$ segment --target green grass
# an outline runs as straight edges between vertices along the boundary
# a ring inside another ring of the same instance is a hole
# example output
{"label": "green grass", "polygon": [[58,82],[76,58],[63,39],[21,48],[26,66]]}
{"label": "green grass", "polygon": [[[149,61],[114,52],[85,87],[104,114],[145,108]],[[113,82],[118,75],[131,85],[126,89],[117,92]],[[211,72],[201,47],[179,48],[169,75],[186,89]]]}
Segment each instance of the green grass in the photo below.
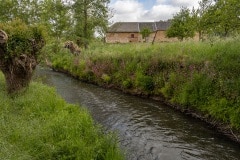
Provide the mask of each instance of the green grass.
{"label": "green grass", "polygon": [[3,75],[0,72],[0,159],[9,160],[41,160],[45,159],[60,160],[72,159],[81,160],[119,160],[124,159],[122,154],[118,146],[116,135],[111,133],[105,134],[100,126],[95,124],[87,110],[76,105],[68,104],[59,96],[56,93],[54,89],[37,82],[33,82],[25,92],[10,98],[6,93]]}
{"label": "green grass", "polygon": [[194,110],[214,119],[218,121],[223,122],[233,128],[240,129],[240,94],[240,50],[239,37],[230,39],[220,40],[213,42],[189,42],[161,43],[153,45],[146,43],[116,44],[110,44],[96,43],[91,45],[88,50],[84,50],[80,57],[75,57],[60,50],[60,51],[52,56],[53,67],[67,70],[72,74],[82,80],[104,86],[113,86],[126,92],[149,96],[158,96],[163,97],[168,101],[174,104],[180,105],[184,109]]}

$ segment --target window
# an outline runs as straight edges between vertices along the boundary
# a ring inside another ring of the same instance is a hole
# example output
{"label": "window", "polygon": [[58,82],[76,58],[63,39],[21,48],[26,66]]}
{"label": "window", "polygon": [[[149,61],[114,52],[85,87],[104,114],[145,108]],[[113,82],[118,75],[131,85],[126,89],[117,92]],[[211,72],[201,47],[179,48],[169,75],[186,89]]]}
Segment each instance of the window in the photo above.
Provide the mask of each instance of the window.
{"label": "window", "polygon": [[134,38],[134,34],[131,34],[131,38]]}

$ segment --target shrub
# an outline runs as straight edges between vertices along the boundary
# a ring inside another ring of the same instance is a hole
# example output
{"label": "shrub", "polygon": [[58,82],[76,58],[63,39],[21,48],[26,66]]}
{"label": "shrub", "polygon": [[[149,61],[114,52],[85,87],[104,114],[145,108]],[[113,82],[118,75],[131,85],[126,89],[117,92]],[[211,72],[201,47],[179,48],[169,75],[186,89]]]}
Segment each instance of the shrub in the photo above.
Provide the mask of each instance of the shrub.
{"label": "shrub", "polygon": [[215,85],[212,80],[207,77],[207,75],[202,74],[198,73],[194,73],[194,74],[191,79],[192,80],[186,80],[183,84],[179,84],[181,85],[181,88],[178,94],[175,95],[176,99],[175,100],[179,103],[186,106],[198,107],[201,106],[210,100],[213,96],[213,94],[215,90]]}
{"label": "shrub", "polygon": [[129,79],[127,79],[123,81],[122,84],[123,88],[126,89],[130,89],[133,85],[131,80]]}
{"label": "shrub", "polygon": [[111,80],[111,77],[109,75],[105,74],[103,74],[101,78],[102,78],[103,82],[109,84]]}
{"label": "shrub", "polygon": [[150,92],[154,90],[154,85],[153,78],[150,76],[146,76],[141,73],[137,73],[136,76],[136,81],[135,79],[136,86],[143,90],[143,91]]}

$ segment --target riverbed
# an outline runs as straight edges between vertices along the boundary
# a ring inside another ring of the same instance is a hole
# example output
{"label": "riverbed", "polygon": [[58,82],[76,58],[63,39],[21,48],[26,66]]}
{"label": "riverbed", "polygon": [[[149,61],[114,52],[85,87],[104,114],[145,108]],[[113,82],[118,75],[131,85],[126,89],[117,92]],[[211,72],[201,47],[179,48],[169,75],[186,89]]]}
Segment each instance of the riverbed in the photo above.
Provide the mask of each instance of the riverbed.
{"label": "riverbed", "polygon": [[124,94],[118,91],[106,89],[89,84],[84,83],[61,73],[55,72],[50,69],[43,69],[38,68],[36,72],[35,79],[39,80],[48,85],[55,87],[58,93],[67,101],[71,103],[75,103],[87,108],[96,122],[102,125],[106,131],[114,131],[118,134],[121,147],[126,153],[127,160],[229,160],[236,160],[240,159],[239,144],[231,141],[215,131],[205,123],[193,118],[187,116],[160,102]]}

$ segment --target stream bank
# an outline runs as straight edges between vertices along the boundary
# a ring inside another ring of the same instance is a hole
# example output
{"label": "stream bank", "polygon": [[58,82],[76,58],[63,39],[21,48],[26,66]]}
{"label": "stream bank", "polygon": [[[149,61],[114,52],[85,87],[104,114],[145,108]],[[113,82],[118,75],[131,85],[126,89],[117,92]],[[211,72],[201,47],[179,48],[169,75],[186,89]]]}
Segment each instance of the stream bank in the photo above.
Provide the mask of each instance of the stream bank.
{"label": "stream bank", "polygon": [[118,134],[122,149],[126,151],[127,160],[177,160],[227,160],[225,159],[237,160],[240,158],[239,145],[233,142],[210,128],[200,120],[189,117],[162,103],[161,102],[135,96],[128,95],[114,89],[108,89],[87,83],[82,82],[64,74],[50,70],[52,69],[43,69],[37,70],[36,74],[44,83],[56,88],[57,93],[63,97],[69,103],[79,104],[87,108],[96,122],[101,124],[106,130],[111,132],[113,131]]}
{"label": "stream bank", "polygon": [[72,159],[91,160],[89,159],[120,160],[125,159],[123,152],[120,149],[117,137],[110,133],[105,133],[102,128],[95,122],[87,110],[83,107],[67,103],[64,99],[57,94],[55,89],[53,88],[38,82],[32,82],[26,90],[20,93],[11,96],[6,93],[6,84],[4,79],[4,75],[0,71],[0,160],[18,160],[22,159],[29,160],[41,160]]}
{"label": "stream bank", "polygon": [[210,124],[220,132],[224,134],[234,141],[239,142],[240,136],[239,132],[240,126],[240,81],[239,77],[240,73],[239,69],[240,63],[239,43],[235,40],[223,41],[215,43],[213,46],[206,43],[195,43],[191,42],[181,43],[174,43],[154,45],[140,44],[120,44],[99,46],[90,48],[77,57],[68,54],[64,51],[55,54],[50,57],[51,65],[54,69],[71,75],[79,80],[108,88],[114,88],[130,94],[162,101],[184,113],[200,119]]}

